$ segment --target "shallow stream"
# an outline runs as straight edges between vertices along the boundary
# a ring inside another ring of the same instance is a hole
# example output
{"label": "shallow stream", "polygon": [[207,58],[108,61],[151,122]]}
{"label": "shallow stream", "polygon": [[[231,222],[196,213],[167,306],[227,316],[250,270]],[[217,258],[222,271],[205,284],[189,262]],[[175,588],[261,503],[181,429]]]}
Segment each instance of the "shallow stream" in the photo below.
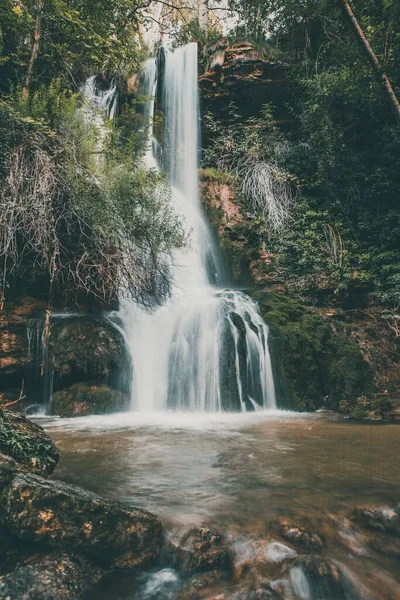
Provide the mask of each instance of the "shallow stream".
{"label": "shallow stream", "polygon": [[[194,525],[216,526],[227,534],[238,564],[251,544],[272,541],[270,523],[276,518],[284,517],[323,533],[328,543],[323,555],[341,564],[360,591],[360,598],[400,599],[400,572],[398,560],[382,556],[372,550],[363,532],[349,528],[346,519],[357,506],[400,503],[400,429],[398,425],[357,424],[321,415],[303,415],[273,411],[263,413],[220,415],[170,413],[137,413],[69,419],[41,419],[59,446],[63,455],[54,477],[85,487],[112,500],[117,500],[153,511],[161,518],[168,535],[182,533]],[[120,578],[120,590],[113,585],[109,596],[105,590],[102,598],[135,598],[124,578]],[[161,594],[151,598],[175,597]]]}

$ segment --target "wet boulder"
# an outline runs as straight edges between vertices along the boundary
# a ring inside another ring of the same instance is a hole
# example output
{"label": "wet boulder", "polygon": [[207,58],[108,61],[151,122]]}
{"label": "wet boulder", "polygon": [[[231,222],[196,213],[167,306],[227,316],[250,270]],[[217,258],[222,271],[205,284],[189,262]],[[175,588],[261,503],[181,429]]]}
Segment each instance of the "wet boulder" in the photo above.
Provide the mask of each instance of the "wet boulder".
{"label": "wet boulder", "polygon": [[[45,432],[43,428],[20,414],[8,410],[0,409],[0,452],[11,457],[24,468],[28,469],[34,473],[44,476],[50,475],[54,470],[59,460],[60,453],[56,445],[49,435]],[[3,468],[6,468],[5,464],[3,459]]]}
{"label": "wet boulder", "polygon": [[0,490],[7,486],[12,480],[15,474],[18,470],[18,465],[15,460],[8,456],[0,453]]}
{"label": "wet boulder", "polygon": [[400,540],[388,535],[383,534],[373,538],[369,543],[369,546],[377,553],[391,558],[400,559]]}
{"label": "wet boulder", "polygon": [[36,555],[23,564],[19,565],[16,569],[0,578],[0,597],[9,600],[77,600],[83,599],[86,593],[100,578],[102,573],[101,569],[86,558],[79,555],[58,552],[50,555]]}
{"label": "wet boulder", "polygon": [[105,384],[99,385],[82,383],[78,383],[53,394],[51,412],[56,415],[62,417],[69,417],[84,416],[98,414],[105,414],[127,410],[129,400],[127,395],[120,391],[116,390]]}
{"label": "wet boulder", "polygon": [[44,546],[81,552],[93,557],[107,565],[131,568],[140,567],[151,564],[157,557],[160,551],[162,542],[162,526],[158,518],[149,512],[116,504],[112,504],[100,497],[79,487],[59,481],[50,481],[34,475],[17,474],[0,495],[0,501],[2,508],[1,520],[10,533],[21,541],[35,543]]}
{"label": "wet boulder", "polygon": [[287,541],[297,546],[311,550],[321,550],[325,545],[324,541],[317,533],[310,531],[304,527],[295,525],[285,520],[283,520],[278,523],[277,528],[281,536]]}
{"label": "wet boulder", "polygon": [[304,598],[317,598],[327,600],[337,600],[340,598],[347,598],[344,579],[338,568],[330,561],[313,556],[302,556],[295,561],[290,569],[290,577],[292,586],[297,597]]}
{"label": "wet boulder", "polygon": [[220,533],[206,527],[199,527],[190,530],[184,535],[179,544],[175,545],[171,547],[174,561],[180,571],[187,573],[201,571],[226,570],[230,569],[231,565],[231,557],[224,539]]}
{"label": "wet boulder", "polygon": [[221,591],[221,587],[226,589],[226,572],[218,570],[214,570],[193,575],[184,585],[179,591],[177,596],[177,600],[193,600],[203,598],[213,598],[212,593],[215,592]]}
{"label": "wet boulder", "polygon": [[121,331],[106,318],[82,317],[72,317],[68,318],[61,318],[52,325],[49,343],[49,361],[51,369],[56,372],[59,387],[63,388],[78,382],[95,380],[98,384],[104,383],[109,385],[115,383],[119,388],[119,382],[124,379],[124,369],[130,370],[130,360]]}
{"label": "wet boulder", "polygon": [[361,524],[370,528],[382,531],[400,534],[400,511],[399,507],[381,506],[377,506],[373,507],[360,507],[355,510],[354,515],[355,520]]}

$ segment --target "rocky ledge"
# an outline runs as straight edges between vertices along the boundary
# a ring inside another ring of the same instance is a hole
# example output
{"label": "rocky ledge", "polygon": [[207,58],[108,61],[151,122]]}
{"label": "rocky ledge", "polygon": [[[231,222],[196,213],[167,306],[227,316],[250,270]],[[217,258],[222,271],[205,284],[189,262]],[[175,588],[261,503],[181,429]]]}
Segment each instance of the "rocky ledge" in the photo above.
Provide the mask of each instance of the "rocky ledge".
{"label": "rocky ledge", "polygon": [[231,45],[227,39],[221,39],[208,49],[210,57],[209,63],[205,71],[199,78],[202,113],[211,112],[215,118],[225,123],[229,122],[229,112],[225,109],[231,102],[235,104],[243,118],[259,114],[261,107],[267,103],[271,103],[274,107],[274,114],[276,122],[282,127],[287,128],[292,127],[295,122],[287,107],[291,102],[292,84],[288,76],[288,65],[284,62],[271,57],[264,49],[257,49],[251,42],[236,42]]}
{"label": "rocky ledge", "polygon": [[156,565],[162,547],[162,526],[160,520],[150,512],[117,503],[111,503],[99,496],[74,485],[47,478],[58,462],[59,452],[53,441],[39,426],[20,416],[0,409],[0,503],[2,508],[0,516],[0,598],[31,600],[35,599],[48,600],[58,599],[75,600],[82,598],[105,573],[117,569],[136,570]]}

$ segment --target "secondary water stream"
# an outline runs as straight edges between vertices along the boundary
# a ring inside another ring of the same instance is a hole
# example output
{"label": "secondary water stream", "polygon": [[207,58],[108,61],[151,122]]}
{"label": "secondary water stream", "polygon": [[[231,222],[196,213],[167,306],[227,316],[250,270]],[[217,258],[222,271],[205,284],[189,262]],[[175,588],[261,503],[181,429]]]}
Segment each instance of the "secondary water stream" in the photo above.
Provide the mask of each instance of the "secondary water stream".
{"label": "secondary water stream", "polygon": [[[46,425],[60,446],[62,456],[56,477],[85,487],[104,496],[151,510],[161,517],[169,535],[202,524],[217,526],[229,535],[236,562],[240,562],[254,544],[269,544],[274,538],[270,529],[270,522],[283,515],[294,523],[305,523],[326,535],[328,544],[322,555],[339,562],[354,578],[360,591],[359,599],[394,600],[399,598],[400,574],[397,560],[381,556],[370,547],[363,533],[350,529],[345,519],[358,505],[393,504],[400,501],[400,440],[398,425],[357,424],[327,419],[319,415],[303,415],[273,411],[268,413],[217,415],[179,413],[173,412],[161,414],[141,413],[67,420],[45,420]],[[135,598],[131,581],[122,579],[112,583],[112,591],[98,598],[128,599]],[[148,598],[164,598],[156,595]]]}

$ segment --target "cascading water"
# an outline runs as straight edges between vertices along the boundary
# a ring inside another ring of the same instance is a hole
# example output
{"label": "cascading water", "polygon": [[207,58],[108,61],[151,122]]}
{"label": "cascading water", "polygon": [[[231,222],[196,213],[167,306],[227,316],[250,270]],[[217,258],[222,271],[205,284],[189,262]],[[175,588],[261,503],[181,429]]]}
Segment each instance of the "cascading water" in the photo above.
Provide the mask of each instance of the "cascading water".
{"label": "cascading water", "polygon": [[122,314],[133,365],[132,409],[146,411],[172,409],[193,411],[252,410],[260,408],[275,408],[276,402],[270,356],[268,346],[268,327],[259,315],[257,304],[243,292],[220,289],[210,283],[218,281],[219,261],[213,247],[212,236],[200,208],[198,175],[199,103],[197,63],[197,44],[190,44],[173,52],[165,51],[165,68],[161,93],[165,133],[161,151],[154,152],[158,144],[152,137],[152,125],[156,87],[156,61],[147,61],[143,78],[142,93],[150,97],[145,109],[150,119],[148,148],[145,159],[148,168],[157,167],[156,154],[171,183],[173,201],[177,212],[181,214],[191,234],[190,249],[177,257],[174,275],[176,293],[168,304],[152,314],[145,313],[132,306],[122,307]]}

